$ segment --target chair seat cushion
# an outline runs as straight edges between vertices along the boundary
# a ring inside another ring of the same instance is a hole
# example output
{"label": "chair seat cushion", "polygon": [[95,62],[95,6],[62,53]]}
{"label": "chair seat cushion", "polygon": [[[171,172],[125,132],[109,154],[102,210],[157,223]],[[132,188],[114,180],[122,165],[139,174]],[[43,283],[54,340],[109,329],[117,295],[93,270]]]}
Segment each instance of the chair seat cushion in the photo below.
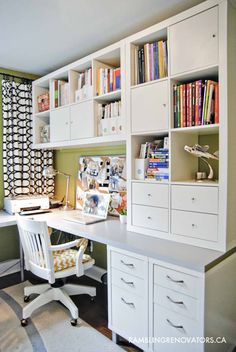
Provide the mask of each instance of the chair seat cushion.
{"label": "chair seat cushion", "polygon": [[[61,271],[67,269],[76,265],[76,258],[77,250],[73,249],[65,249],[67,250],[53,251],[54,265],[54,271],[56,272]],[[84,254],[83,257],[83,263],[90,261],[92,259],[89,254]]]}

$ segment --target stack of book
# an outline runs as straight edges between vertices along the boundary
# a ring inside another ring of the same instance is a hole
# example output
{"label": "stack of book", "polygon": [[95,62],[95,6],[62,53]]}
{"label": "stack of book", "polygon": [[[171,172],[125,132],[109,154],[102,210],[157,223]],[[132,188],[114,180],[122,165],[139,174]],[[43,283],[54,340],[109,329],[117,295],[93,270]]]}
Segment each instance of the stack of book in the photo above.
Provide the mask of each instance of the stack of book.
{"label": "stack of book", "polygon": [[135,72],[134,80],[134,84],[139,84],[150,81],[155,80],[166,77],[168,73],[168,61],[167,40],[162,40],[157,42],[151,43],[147,43],[142,47],[135,47],[134,60],[134,74]]}
{"label": "stack of book", "polygon": [[168,181],[169,179],[169,150],[164,148],[156,148],[154,152],[153,151],[150,158],[149,156],[148,166],[146,172],[146,178],[149,179],[154,179],[158,181]]}
{"label": "stack of book", "polygon": [[78,74],[78,90],[83,88],[85,85],[88,86],[92,86],[92,69],[90,68],[88,69],[83,72]]}
{"label": "stack of book", "polygon": [[86,99],[88,99],[92,98],[93,93],[92,80],[92,70],[93,69],[89,68],[86,70],[78,74],[78,88],[75,92],[75,102],[80,102]]}
{"label": "stack of book", "polygon": [[55,108],[69,104],[69,83],[65,81],[59,80],[55,80],[54,83],[54,95],[53,93],[54,101],[54,106]]}
{"label": "stack of book", "polygon": [[174,128],[183,127],[187,127],[204,125],[211,124],[219,124],[219,87],[218,82],[210,80],[198,80],[193,82],[185,84],[175,84],[173,87],[173,98],[174,120]]}
{"label": "stack of book", "polygon": [[97,95],[101,95],[121,89],[121,73],[120,68],[112,69],[114,68],[101,68],[97,70],[97,83],[96,85]]}

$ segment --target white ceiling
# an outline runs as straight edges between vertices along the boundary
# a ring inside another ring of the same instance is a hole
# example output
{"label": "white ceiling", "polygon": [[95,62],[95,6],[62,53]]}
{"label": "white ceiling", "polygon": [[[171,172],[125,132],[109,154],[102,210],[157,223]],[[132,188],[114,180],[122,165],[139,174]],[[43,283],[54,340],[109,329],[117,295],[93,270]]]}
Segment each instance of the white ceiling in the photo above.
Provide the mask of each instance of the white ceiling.
{"label": "white ceiling", "polygon": [[127,36],[202,2],[203,0],[80,0],[0,0],[0,67],[26,72],[43,75],[77,59],[115,42]]}

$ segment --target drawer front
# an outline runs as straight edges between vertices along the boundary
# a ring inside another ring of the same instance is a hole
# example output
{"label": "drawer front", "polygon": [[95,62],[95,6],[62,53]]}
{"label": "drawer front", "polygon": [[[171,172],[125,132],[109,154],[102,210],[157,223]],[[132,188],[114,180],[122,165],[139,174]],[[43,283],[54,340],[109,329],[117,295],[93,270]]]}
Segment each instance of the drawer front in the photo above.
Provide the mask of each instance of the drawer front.
{"label": "drawer front", "polygon": [[141,183],[133,183],[132,186],[132,203],[137,204],[151,206],[155,206],[159,207],[168,208],[169,199],[168,194],[168,189],[169,189],[168,185],[147,184]]}
{"label": "drawer front", "polygon": [[112,268],[114,268],[120,270],[124,272],[138,277],[143,278],[145,277],[145,263],[143,260],[130,256],[117,252],[113,251],[111,253],[111,264]]}
{"label": "drawer front", "polygon": [[178,292],[156,285],[154,285],[154,302],[160,305],[161,306],[184,316],[186,316],[195,320],[198,320],[198,302],[196,299]]}
{"label": "drawer front", "polygon": [[174,234],[189,237],[201,239],[209,241],[217,241],[218,233],[218,219],[217,215],[205,214],[172,210],[171,221],[171,232]]}
{"label": "drawer front", "polygon": [[199,278],[196,277],[182,272],[163,267],[155,265],[154,268],[154,283],[161,286],[165,287],[190,296],[198,298],[199,294]]}
{"label": "drawer front", "polygon": [[114,285],[122,289],[124,289],[132,293],[141,297],[144,297],[145,293],[145,284],[144,280],[129,274],[123,272],[114,268],[113,267],[111,273],[112,281],[112,285]]}
{"label": "drawer front", "polygon": [[[202,336],[201,327],[199,323],[191,319],[184,317],[169,310],[161,307],[158,305],[154,304],[154,337],[179,338],[195,337]],[[179,343],[174,343],[154,344],[154,351],[171,352],[175,351],[180,352],[193,352],[202,351],[202,345],[198,343]]]}
{"label": "drawer front", "polygon": [[112,312],[111,316],[112,322],[112,326],[115,332],[117,328],[117,330],[123,332],[122,336],[127,337],[138,337],[147,336],[147,302],[143,299],[132,294],[113,285],[112,286]]}
{"label": "drawer front", "polygon": [[132,220],[133,225],[136,226],[143,227],[156,230],[159,231],[168,232],[168,209],[153,207],[144,206],[138,205],[133,205],[132,208],[133,213]]}
{"label": "drawer front", "polygon": [[183,210],[217,214],[218,212],[218,187],[184,186],[172,186],[171,191],[171,197],[172,209],[176,209]]}

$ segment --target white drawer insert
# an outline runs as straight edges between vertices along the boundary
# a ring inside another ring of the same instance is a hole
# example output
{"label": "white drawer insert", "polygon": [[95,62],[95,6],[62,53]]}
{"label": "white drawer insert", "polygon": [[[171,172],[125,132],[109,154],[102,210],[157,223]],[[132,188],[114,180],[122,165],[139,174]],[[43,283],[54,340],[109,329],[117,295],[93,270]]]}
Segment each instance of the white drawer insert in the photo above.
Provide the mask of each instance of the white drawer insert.
{"label": "white drawer insert", "polygon": [[140,183],[134,182],[136,183],[132,183],[132,203],[137,204],[151,206],[155,206],[159,207],[168,208],[169,199],[168,194],[168,189],[169,189],[168,185],[148,184]]}
{"label": "white drawer insert", "polygon": [[137,205],[133,205],[132,208],[132,225],[152,229],[159,231],[166,232],[168,232],[168,209],[162,208],[152,207]]}
{"label": "white drawer insert", "polygon": [[179,271],[174,270],[164,267],[156,265],[154,265],[154,283],[161,286],[168,288],[187,295],[198,298],[199,296],[199,278]]}
{"label": "white drawer insert", "polygon": [[134,275],[141,278],[144,278],[145,274],[145,263],[143,260],[130,256],[129,256],[115,251],[111,251],[111,266],[116,269],[120,270],[129,274]]}
{"label": "white drawer insert", "polygon": [[112,284],[117,286],[141,297],[144,297],[145,292],[144,288],[145,284],[144,280],[137,277],[133,275],[128,274],[114,268],[112,268],[111,273],[112,280]]}
{"label": "white drawer insert", "polygon": [[174,210],[172,210],[171,221],[171,230],[172,234],[185,236],[188,237],[196,238],[208,241],[217,241],[218,233],[218,219],[217,215],[189,212]]}
{"label": "white drawer insert", "polygon": [[171,204],[172,209],[185,210],[189,211],[193,211],[205,213],[209,213],[218,214],[218,187],[190,186],[180,186],[175,185],[171,187]]}
{"label": "white drawer insert", "polygon": [[169,309],[175,312],[196,320],[198,319],[198,302],[196,299],[178,292],[156,285],[154,285],[154,302],[159,304],[161,306]]}

